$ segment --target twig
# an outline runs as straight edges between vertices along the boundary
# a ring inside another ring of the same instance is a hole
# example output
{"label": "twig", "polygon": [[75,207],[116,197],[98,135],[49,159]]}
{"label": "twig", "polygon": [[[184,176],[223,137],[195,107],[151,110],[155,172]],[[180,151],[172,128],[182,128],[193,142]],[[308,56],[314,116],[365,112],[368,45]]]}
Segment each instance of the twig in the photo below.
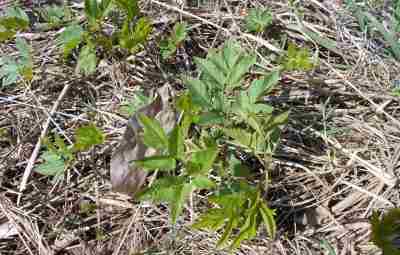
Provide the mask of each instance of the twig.
{"label": "twig", "polygon": [[53,116],[62,100],[67,92],[71,84],[69,83],[65,85],[63,89],[59,95],[50,112],[46,122],[44,126],[43,127],[41,134],[37,142],[29,160],[24,172],[20,185],[19,189],[20,193],[18,197],[17,204],[19,204],[22,192],[26,189],[26,187],[29,177],[31,173],[40,150],[41,144],[47,133],[49,126],[51,122],[51,117]]}

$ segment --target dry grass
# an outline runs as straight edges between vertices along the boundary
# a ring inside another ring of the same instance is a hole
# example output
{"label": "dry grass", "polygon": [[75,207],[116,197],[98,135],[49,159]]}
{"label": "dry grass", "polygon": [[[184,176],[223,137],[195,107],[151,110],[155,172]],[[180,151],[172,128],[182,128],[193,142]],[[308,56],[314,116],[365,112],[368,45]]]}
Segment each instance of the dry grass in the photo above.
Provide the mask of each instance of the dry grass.
{"label": "dry grass", "polygon": [[[277,107],[290,110],[290,121],[284,132],[282,143],[274,159],[268,199],[270,206],[277,209],[278,238],[270,241],[262,230],[255,240],[246,242],[234,254],[322,254],[321,241],[327,241],[338,254],[379,254],[378,249],[369,242],[370,227],[367,220],[373,210],[400,206],[400,198],[398,188],[400,149],[399,99],[391,95],[392,81],[398,78],[399,62],[382,56],[380,48],[370,48],[371,44],[359,30],[353,17],[336,1],[306,1],[302,6],[305,26],[312,31],[336,41],[340,54],[325,49],[312,42],[295,27],[295,16],[286,1],[245,0],[241,1],[216,1],[213,7],[186,7],[182,9],[173,5],[153,0],[143,2],[143,10],[158,23],[155,34],[147,49],[134,58],[132,63],[122,63],[116,58],[110,57],[103,62],[97,75],[84,78],[75,75],[73,67],[60,64],[60,55],[54,41],[56,31],[31,33],[23,35],[31,40],[34,49],[35,79],[30,83],[0,89],[0,127],[9,133],[0,137],[0,226],[8,226],[13,232],[10,238],[0,239],[0,254],[146,254],[210,254],[228,254],[227,250],[215,250],[215,244],[220,235],[193,230],[188,227],[192,219],[188,209],[175,227],[170,225],[166,206],[132,202],[129,198],[110,192],[109,167],[110,156],[124,130],[125,118],[118,114],[118,107],[139,88],[151,90],[167,82],[178,88],[184,86],[177,78],[171,78],[167,81],[158,73],[165,72],[172,75],[185,69],[185,59],[178,57],[176,64],[160,64],[155,39],[167,26],[180,19],[187,21],[191,27],[190,40],[183,46],[190,65],[194,56],[204,56],[209,48],[217,47],[228,38],[237,38],[248,48],[257,51],[261,65],[268,69],[274,68],[274,59],[280,51],[275,38],[283,34],[290,40],[312,49],[320,59],[320,66],[310,73],[297,72],[285,74],[274,94],[266,99]],[[48,122],[47,134],[59,133],[70,142],[76,127],[89,121],[93,121],[108,135],[105,144],[79,156],[79,160],[67,171],[64,181],[53,184],[47,178],[32,172],[28,176],[26,190],[19,192],[25,170],[40,136]],[[239,14],[247,6],[270,6],[275,18],[274,31],[256,36],[241,31],[240,23],[244,17]],[[0,54],[14,54],[14,45],[1,44]],[[81,210],[81,204],[91,204],[95,210],[87,212]],[[204,207],[195,196],[193,208],[199,211]],[[66,93],[54,108],[55,101],[67,85]]]}

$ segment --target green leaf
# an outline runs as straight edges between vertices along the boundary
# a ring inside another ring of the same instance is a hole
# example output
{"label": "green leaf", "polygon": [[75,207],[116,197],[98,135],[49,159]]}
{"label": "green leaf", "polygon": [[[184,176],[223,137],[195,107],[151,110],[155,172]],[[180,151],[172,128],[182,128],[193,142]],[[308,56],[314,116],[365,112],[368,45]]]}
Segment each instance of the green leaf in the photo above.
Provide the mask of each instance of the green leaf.
{"label": "green leaf", "polygon": [[242,146],[251,148],[252,140],[252,134],[243,129],[237,128],[227,128],[223,130],[226,135],[234,139],[235,142]]}
{"label": "green leaf", "polygon": [[195,176],[197,177],[193,178],[192,183],[193,184],[195,188],[200,189],[210,189],[215,187],[217,185],[214,182],[205,176]]}
{"label": "green leaf", "polygon": [[45,162],[41,164],[37,167],[35,168],[35,172],[48,176],[57,176],[64,172],[65,164],[64,160],[62,160],[60,156],[55,153],[50,151],[47,151],[42,154],[41,159],[43,159]]}
{"label": "green leaf", "polygon": [[313,65],[313,64],[311,60],[310,54],[306,48],[301,49],[297,48],[295,44],[289,43],[288,48],[287,56],[284,62],[284,69],[289,71],[296,70],[308,71],[308,70],[312,69]]}
{"label": "green leaf", "polygon": [[0,77],[2,80],[2,85],[4,86],[8,86],[14,83],[18,80],[19,74],[19,67],[17,63],[15,61],[11,60],[8,60],[1,66],[0,71]]}
{"label": "green leaf", "polygon": [[198,67],[203,72],[213,79],[217,84],[216,85],[221,87],[224,88],[226,78],[223,73],[213,60],[212,57],[210,61],[210,59],[203,59],[195,57],[194,61]]}
{"label": "green leaf", "polygon": [[134,114],[141,108],[151,103],[151,99],[143,94],[143,93],[139,91],[134,94],[132,99],[123,103],[121,107],[119,108],[119,112],[124,115],[128,117],[128,118]]}
{"label": "green leaf", "polygon": [[205,109],[207,109],[211,107],[211,103],[210,99],[211,99],[206,85],[200,80],[196,79],[187,79],[186,82],[187,85],[192,97],[192,101],[193,103],[198,105]]}
{"label": "green leaf", "polygon": [[205,149],[198,151],[194,152],[191,156],[190,160],[188,163],[188,171],[189,175],[196,176],[194,175],[204,174],[210,170],[218,154],[218,150],[217,146],[212,146]]}
{"label": "green leaf", "polygon": [[225,227],[224,233],[222,235],[217,244],[217,248],[221,248],[222,247],[226,244],[229,239],[230,235],[231,235],[233,230],[238,224],[238,219],[234,217],[231,217]]}
{"label": "green leaf", "polygon": [[232,154],[229,160],[229,165],[232,172],[232,175],[235,177],[249,177],[251,173],[251,172],[250,168],[245,165],[233,155]]}
{"label": "green leaf", "polygon": [[89,21],[89,23],[94,24],[96,24],[99,13],[98,6],[98,1],[96,0],[85,0],[84,3],[84,10],[87,17]]}
{"label": "green leaf", "polygon": [[187,184],[180,185],[175,191],[174,200],[170,202],[172,224],[176,224],[177,219],[180,214],[181,214],[183,207],[184,202],[185,200],[190,194],[193,190],[193,186],[190,184],[185,183]]}
{"label": "green leaf", "polygon": [[226,64],[221,66],[224,68],[225,69],[233,69],[235,65],[239,59],[243,54],[243,51],[238,43],[230,40],[226,42],[223,49],[223,62]]}
{"label": "green leaf", "polygon": [[137,21],[136,25],[132,28],[131,23],[130,25],[129,19],[125,20],[123,26],[119,35],[119,45],[123,48],[127,49],[132,53],[139,51],[142,46],[146,41],[152,30],[152,25],[148,18],[142,17]]}
{"label": "green leaf", "polygon": [[205,113],[200,115],[198,120],[196,123],[196,124],[201,125],[208,125],[223,124],[225,120],[224,116],[217,112],[207,112]]}
{"label": "green leaf", "polygon": [[251,106],[252,110],[252,112],[257,113],[262,113],[271,114],[273,112],[274,108],[272,106],[265,104],[255,104]]}
{"label": "green leaf", "polygon": [[162,40],[160,43],[160,53],[163,60],[167,59],[173,55],[176,51],[176,46],[169,40]]}
{"label": "green leaf", "polygon": [[181,176],[168,176],[155,180],[152,186],[147,188],[145,191],[138,195],[138,198],[143,201],[144,200],[151,200],[155,202],[169,202],[174,200],[175,192],[176,187],[179,186],[183,185],[185,182],[185,178]]}
{"label": "green leaf", "polygon": [[249,71],[250,67],[254,65],[256,62],[256,57],[255,55],[251,55],[249,56],[244,56],[241,58],[239,60],[231,71],[227,79],[226,83],[228,87],[232,89],[240,85],[240,83],[244,77],[245,74]]}
{"label": "green leaf", "polygon": [[75,135],[75,139],[74,150],[77,151],[85,151],[96,145],[102,144],[104,141],[104,136],[103,132],[99,129],[92,123],[85,126],[80,127],[76,130]]}
{"label": "green leaf", "polygon": [[185,22],[181,22],[175,24],[173,29],[172,40],[175,44],[176,45],[180,44],[183,40],[184,41],[187,35],[187,25]]}
{"label": "green leaf", "polygon": [[169,149],[169,155],[177,159],[183,159],[184,153],[184,135],[181,127],[179,126],[175,126],[175,127],[171,132],[170,136],[169,137],[169,141],[168,145]]}
{"label": "green leaf", "polygon": [[400,236],[400,224],[399,226],[400,218],[400,208],[394,208],[390,209],[380,218],[378,212],[374,211],[370,220],[372,233],[371,238],[374,243],[383,250],[383,254],[388,255],[396,255],[400,254],[400,242],[399,244]]}
{"label": "green leaf", "polygon": [[173,157],[167,156],[150,156],[152,157],[147,157],[141,160],[137,160],[133,161],[136,166],[143,167],[144,169],[151,170],[157,170],[155,169],[164,170],[171,170],[176,168],[176,161]]}
{"label": "green leaf", "polygon": [[89,43],[82,48],[79,55],[77,66],[77,70],[87,76],[95,72],[96,70],[97,63],[96,50],[94,44],[89,42]]}
{"label": "green leaf", "polygon": [[71,54],[72,50],[76,48],[81,43],[84,31],[83,30],[81,26],[77,25],[71,25],[67,27],[66,27],[62,33],[61,33],[57,39],[58,42],[61,46],[63,50],[63,54],[66,59],[70,54]]}
{"label": "green leaf", "polygon": [[251,85],[249,89],[249,93],[250,101],[253,103],[257,101],[262,95],[267,94],[272,91],[274,87],[278,82],[280,77],[279,72],[280,71],[274,71],[263,79],[261,80],[254,80],[251,84]]}
{"label": "green leaf", "polygon": [[192,228],[197,229],[208,229],[216,231],[217,230],[223,227],[224,224],[227,216],[224,210],[219,208],[210,208],[206,213],[202,214],[192,226]]}
{"label": "green leaf", "polygon": [[168,139],[165,132],[162,128],[160,123],[156,119],[152,119],[141,113],[140,113],[138,117],[141,124],[142,124],[144,132],[143,140],[146,146],[158,149],[167,149],[168,147]]}
{"label": "green leaf", "polygon": [[117,6],[125,12],[126,12],[127,16],[127,20],[133,20],[139,13],[139,9],[138,0],[115,0]]}
{"label": "green leaf", "polygon": [[18,31],[27,29],[29,26],[29,18],[27,15],[21,8],[17,7],[9,7],[5,12],[3,17],[0,17],[0,42],[2,42],[12,38],[16,33]]}
{"label": "green leaf", "polygon": [[250,9],[248,14],[245,18],[245,24],[246,29],[250,32],[260,32],[264,31],[266,27],[270,25],[272,22],[272,15],[271,11],[267,9],[253,8],[254,9]]}
{"label": "green leaf", "polygon": [[276,233],[276,223],[274,218],[275,214],[275,211],[267,207],[266,204],[261,201],[259,203],[259,212],[261,215],[268,234],[271,238],[271,239],[275,239]]}

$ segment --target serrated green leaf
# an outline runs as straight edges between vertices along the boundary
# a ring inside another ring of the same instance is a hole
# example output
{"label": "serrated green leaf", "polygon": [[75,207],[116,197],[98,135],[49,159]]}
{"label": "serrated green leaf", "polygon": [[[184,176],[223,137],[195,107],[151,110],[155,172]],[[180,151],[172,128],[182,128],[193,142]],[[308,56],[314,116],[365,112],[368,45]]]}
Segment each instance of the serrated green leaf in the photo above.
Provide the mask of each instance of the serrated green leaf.
{"label": "serrated green leaf", "polygon": [[80,127],[76,130],[75,135],[75,139],[74,150],[79,151],[85,151],[96,145],[102,144],[104,141],[104,136],[103,132],[92,123],[85,126]]}
{"label": "serrated green leaf", "polygon": [[238,235],[234,240],[231,245],[231,248],[234,249],[238,248],[243,240],[252,238],[256,235],[257,223],[257,202],[253,203],[252,207],[247,210],[246,214],[246,218],[245,222],[241,227]]}
{"label": "serrated green leaf", "polygon": [[208,172],[211,169],[214,162],[218,154],[218,150],[217,146],[212,146],[205,149],[198,151],[194,152],[191,156],[190,160],[188,163],[187,168],[189,175],[196,176],[194,175],[204,174]]}
{"label": "serrated green leaf", "polygon": [[192,228],[199,229],[208,229],[216,231],[216,230],[220,229],[224,225],[226,218],[226,214],[223,209],[217,208],[210,208],[206,213],[202,214],[192,226]]}
{"label": "serrated green leaf", "polygon": [[137,160],[133,161],[136,166],[143,167],[144,169],[151,170],[157,170],[155,169],[164,170],[171,170],[176,168],[176,159],[170,156],[151,156],[140,160]]}
{"label": "serrated green leaf", "polygon": [[270,25],[272,22],[272,15],[271,11],[267,9],[253,8],[254,9],[250,9],[248,14],[245,18],[246,29],[250,32],[260,32],[264,31],[266,27]]}
{"label": "serrated green leaf", "polygon": [[193,178],[192,183],[193,184],[195,188],[200,189],[210,189],[215,187],[217,185],[214,182],[205,176],[195,176],[197,177]]}
{"label": "serrated green leaf", "polygon": [[96,51],[95,46],[91,43],[86,44],[81,50],[78,58],[77,69],[80,72],[87,76],[95,72],[96,70],[97,62]]}
{"label": "serrated green leaf", "polygon": [[188,79],[187,78],[186,83],[191,94],[192,100],[193,103],[198,105],[205,109],[207,109],[211,107],[210,95],[209,94],[207,86],[200,80],[196,79]]}
{"label": "serrated green leaf", "polygon": [[20,57],[20,63],[25,66],[32,66],[31,48],[30,46],[25,39],[18,37],[16,39],[16,48],[18,49]]}
{"label": "serrated green leaf", "polygon": [[249,89],[249,93],[250,101],[253,103],[257,101],[262,95],[267,94],[272,91],[274,87],[278,82],[280,77],[279,72],[280,71],[274,71],[263,79],[261,80],[254,80],[251,84],[250,88]]}
{"label": "serrated green leaf", "polygon": [[50,151],[45,151],[41,156],[41,160],[42,158],[45,162],[41,164],[37,167],[35,168],[35,172],[48,176],[55,176],[59,175],[64,172],[65,164],[64,160],[62,160],[60,156],[55,153]]}
{"label": "serrated green leaf", "polygon": [[243,51],[238,43],[234,41],[229,40],[229,41],[225,43],[223,50],[223,61],[225,64],[226,65],[221,65],[222,67],[223,68],[228,70],[234,68],[235,65],[239,59],[243,54]]}
{"label": "serrated green leaf", "polygon": [[224,75],[224,74],[212,60],[208,59],[203,59],[195,57],[194,61],[198,67],[203,72],[213,79],[216,83],[216,85],[222,88],[224,88],[225,83],[227,78]]}
{"label": "serrated green leaf", "polygon": [[259,203],[259,212],[262,218],[268,234],[271,238],[271,239],[275,239],[276,233],[276,223],[274,218],[275,214],[275,211],[267,207],[266,204],[261,201]]}
{"label": "serrated green leaf", "polygon": [[177,159],[182,159],[184,155],[184,136],[182,128],[179,126],[175,126],[175,127],[171,132],[170,136],[169,137],[169,141],[168,145],[169,155]]}
{"label": "serrated green leaf", "polygon": [[148,147],[151,147],[157,149],[167,149],[168,147],[168,139],[165,132],[161,126],[160,122],[155,119],[152,119],[141,113],[142,114],[139,114],[138,118],[143,127],[144,132],[143,141]]}
{"label": "serrated green leaf", "polygon": [[173,201],[175,193],[176,186],[179,186],[185,183],[186,178],[179,176],[168,176],[161,178],[154,181],[153,185],[145,190],[145,191],[138,195],[139,200],[151,200],[155,202],[168,202]]}
{"label": "serrated green leaf", "polygon": [[78,25],[71,25],[67,27],[66,27],[62,33],[58,36],[57,40],[58,42],[61,46],[63,50],[63,54],[66,59],[70,54],[71,54],[72,50],[76,48],[81,42],[84,31],[82,27]]}
{"label": "serrated green leaf", "polygon": [[239,60],[236,64],[232,69],[226,81],[226,84],[228,88],[232,89],[240,85],[240,83],[244,77],[245,74],[249,71],[251,66],[253,66],[256,62],[256,58],[253,54],[249,56],[244,56],[241,58]]}

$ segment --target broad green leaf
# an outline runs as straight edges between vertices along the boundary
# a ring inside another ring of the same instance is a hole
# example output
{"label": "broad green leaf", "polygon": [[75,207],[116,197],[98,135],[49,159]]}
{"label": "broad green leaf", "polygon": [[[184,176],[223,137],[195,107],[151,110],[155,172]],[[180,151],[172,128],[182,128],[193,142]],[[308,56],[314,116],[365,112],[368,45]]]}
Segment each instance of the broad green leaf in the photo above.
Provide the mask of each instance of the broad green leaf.
{"label": "broad green leaf", "polygon": [[211,208],[205,213],[201,215],[198,219],[192,226],[192,228],[199,229],[208,229],[216,231],[217,230],[223,227],[224,224],[227,217],[227,216],[223,209],[217,208]]}
{"label": "broad green leaf", "polygon": [[150,170],[154,170],[158,169],[161,170],[170,170],[175,169],[176,165],[176,161],[173,157],[167,156],[151,156],[145,158],[141,160],[135,160],[134,163],[137,166],[142,167],[145,169]]}
{"label": "broad green leaf", "polygon": [[259,212],[262,217],[264,224],[267,230],[268,234],[271,238],[271,239],[275,239],[276,233],[276,223],[274,218],[275,214],[275,211],[267,207],[266,204],[261,201],[259,203]]}
{"label": "broad green leaf", "polygon": [[229,41],[224,45],[223,52],[223,59],[225,63],[222,67],[226,68],[227,70],[232,69],[233,69],[235,65],[243,53],[243,51],[238,43],[233,41]]}
{"label": "broad green leaf", "polygon": [[224,116],[219,113],[215,112],[207,112],[200,115],[198,120],[196,123],[196,124],[201,125],[208,125],[223,124],[225,120]]}
{"label": "broad green leaf", "polygon": [[63,49],[63,54],[66,59],[71,53],[73,49],[74,49],[81,43],[83,34],[84,32],[81,26],[77,25],[71,25],[67,27],[66,27],[62,33],[58,36],[57,40]]}
{"label": "broad green leaf", "polygon": [[236,64],[232,69],[227,79],[226,83],[227,87],[231,88],[232,89],[240,85],[240,83],[244,77],[245,74],[249,71],[251,66],[253,66],[256,62],[256,57],[255,55],[251,55],[249,56],[244,56],[241,58],[239,60]]}
{"label": "broad green leaf", "polygon": [[97,62],[96,51],[95,46],[91,43],[89,43],[83,47],[80,52],[77,65],[77,70],[87,76],[95,72],[96,70]]}
{"label": "broad green leaf", "polygon": [[289,111],[286,111],[274,117],[271,123],[267,124],[271,127],[274,127],[286,124],[288,120],[289,115]]}
{"label": "broad green leaf", "polygon": [[182,159],[184,155],[184,136],[182,128],[178,125],[172,130],[170,135],[169,138],[168,149],[169,147],[169,155],[177,159]]}
{"label": "broad green leaf", "polygon": [[55,153],[50,151],[45,151],[41,156],[41,160],[42,158],[45,162],[41,164],[37,167],[35,168],[35,172],[48,176],[56,176],[64,172],[65,164],[65,163],[58,154]]}
{"label": "broad green leaf", "polygon": [[243,129],[237,128],[227,128],[223,130],[226,135],[234,139],[235,142],[242,146],[251,148],[252,134]]}
{"label": "broad green leaf", "polygon": [[231,249],[232,247],[234,249],[239,247],[241,242],[246,239],[250,239],[254,237],[256,235],[257,221],[257,213],[258,209],[256,201],[255,203],[253,203],[252,207],[247,210],[246,214],[246,218],[245,222],[241,227],[238,235],[234,240],[231,245]]}
{"label": "broad green leaf", "polygon": [[79,151],[85,151],[96,145],[102,144],[104,141],[104,136],[103,132],[92,123],[85,126],[80,127],[76,130],[75,135],[75,139],[74,150]]}
{"label": "broad green leaf", "polygon": [[175,44],[176,45],[180,44],[183,40],[184,41],[187,35],[187,25],[185,22],[175,23],[173,30],[173,36],[172,34],[173,41]]}
{"label": "broad green leaf", "polygon": [[152,186],[147,188],[145,191],[138,195],[138,198],[143,201],[144,200],[151,200],[155,202],[169,202],[174,200],[175,192],[176,187],[179,186],[183,185],[185,183],[186,179],[180,176],[168,176],[155,180]]}
{"label": "broad green leaf", "polygon": [[211,99],[210,95],[206,86],[201,80],[195,79],[187,79],[186,82],[187,85],[192,97],[192,101],[193,103],[198,105],[205,109],[209,109],[211,107],[211,103],[210,99]]}
{"label": "broad green leaf", "polygon": [[192,181],[193,186],[198,189],[210,189],[215,187],[217,185],[214,182],[205,176],[196,176]]}
{"label": "broad green leaf", "polygon": [[158,149],[167,149],[168,147],[168,139],[165,132],[161,126],[161,124],[156,119],[152,119],[143,114],[139,114],[138,118],[141,123],[143,127],[144,133],[143,140],[145,144],[146,145],[153,148]]}
{"label": "broad green leaf", "polygon": [[190,160],[188,163],[188,173],[193,176],[206,173],[211,169],[214,162],[218,154],[218,150],[217,146],[212,146],[205,149],[198,151],[194,152],[191,156]]}
{"label": "broad green leaf", "polygon": [[273,112],[274,108],[272,106],[265,104],[256,104],[252,105],[252,111],[255,113],[262,113],[271,114]]}
{"label": "broad green leaf", "polygon": [[271,92],[274,87],[278,82],[280,77],[279,75],[279,71],[274,71],[263,79],[261,80],[254,80],[251,84],[250,88],[249,89],[249,93],[250,101],[254,103],[255,102],[263,95],[268,93]]}
{"label": "broad green leaf", "polygon": [[198,67],[199,68],[210,77],[217,83],[216,85],[223,88],[226,83],[226,78],[224,75],[215,63],[211,60],[207,59],[203,59],[195,57],[194,61]]}
{"label": "broad green leaf", "polygon": [[263,32],[265,28],[271,24],[272,22],[272,15],[271,11],[267,9],[253,8],[254,9],[250,9],[248,14],[245,18],[245,24],[246,29],[250,32]]}
{"label": "broad green leaf", "polygon": [[160,52],[162,59],[166,60],[167,59],[173,55],[176,51],[176,46],[169,40],[162,40],[160,43]]}
{"label": "broad green leaf", "polygon": [[2,79],[2,85],[4,86],[8,86],[16,82],[17,82],[19,75],[19,68],[18,64],[15,61],[11,60],[7,60],[0,68],[0,79]]}
{"label": "broad green leaf", "polygon": [[250,168],[245,165],[233,155],[231,155],[231,157],[229,159],[229,165],[232,172],[232,175],[236,177],[249,177],[251,173],[251,172]]}

